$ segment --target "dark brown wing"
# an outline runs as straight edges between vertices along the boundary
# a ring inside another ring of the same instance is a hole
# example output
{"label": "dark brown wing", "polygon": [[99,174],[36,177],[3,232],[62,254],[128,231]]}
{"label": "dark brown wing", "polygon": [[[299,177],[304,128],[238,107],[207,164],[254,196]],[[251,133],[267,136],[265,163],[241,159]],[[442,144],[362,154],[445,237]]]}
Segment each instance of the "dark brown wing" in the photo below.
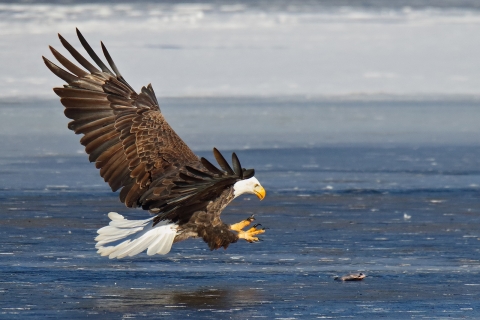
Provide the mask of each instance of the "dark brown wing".
{"label": "dark brown wing", "polygon": [[50,47],[53,54],[68,72],[44,58],[45,64],[56,75],[68,83],[62,88],[53,89],[65,107],[65,115],[73,121],[67,126],[76,133],[84,135],[80,141],[84,145],[90,161],[95,163],[101,175],[114,191],[121,188],[120,199],[129,207],[141,206],[158,215],[154,221],[168,219],[175,221],[186,221],[193,212],[204,209],[210,201],[220,196],[225,189],[232,186],[236,181],[254,176],[254,169],[244,170],[233,153],[233,170],[218,150],[214,149],[214,155],[222,170],[218,169],[204,158],[199,159],[172,129],[161,114],[158,103],[151,85],[143,88],[138,95],[121,75],[103,44],[102,49],[113,72],[101,61],[77,29],[77,34],[84,48],[100,69],[91,64],[59,34],[60,41],[67,50],[88,72],[75,65],[54,49]]}
{"label": "dark brown wing", "polygon": [[158,103],[151,85],[142,88],[139,94],[135,92],[118,71],[102,42],[102,48],[109,63],[115,74],[104,64],[91,48],[77,29],[77,34],[83,46],[101,70],[92,65],[59,34],[61,43],[88,72],[78,67],[52,48],[52,53],[63,66],[70,72],[66,71],[44,58],[45,63],[50,70],[69,84],[62,88],[54,88],[55,93],[61,98],[61,102],[65,107],[65,115],[73,121],[67,126],[76,133],[84,135],[80,141],[89,155],[89,160],[95,163],[101,175],[114,191],[122,187],[121,200],[129,207],[138,206],[137,199],[144,193],[155,178],[160,177],[167,171],[177,171],[185,165],[199,166],[200,160],[166,122],[159,108]]}

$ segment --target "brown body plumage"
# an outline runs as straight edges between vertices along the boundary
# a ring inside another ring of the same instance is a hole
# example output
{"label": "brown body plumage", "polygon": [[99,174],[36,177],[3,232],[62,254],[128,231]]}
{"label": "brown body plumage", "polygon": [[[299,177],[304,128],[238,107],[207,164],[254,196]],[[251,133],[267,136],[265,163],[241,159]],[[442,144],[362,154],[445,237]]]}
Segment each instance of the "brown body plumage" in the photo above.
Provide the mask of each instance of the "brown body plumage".
{"label": "brown body plumage", "polygon": [[218,151],[214,149],[215,158],[222,169],[218,169],[206,159],[197,157],[168,124],[161,112],[155,94],[151,85],[142,88],[140,93],[136,93],[119,72],[102,42],[102,50],[113,72],[102,62],[77,29],[77,34],[84,48],[99,68],[89,62],[59,34],[60,42],[86,71],[77,66],[51,47],[52,53],[67,71],[44,58],[44,62],[53,73],[68,83],[61,88],[54,88],[55,93],[61,98],[61,102],[65,107],[65,115],[72,120],[67,127],[77,134],[84,134],[80,141],[84,145],[90,161],[95,163],[101,175],[114,192],[120,189],[120,200],[128,207],[141,207],[156,215],[153,221],[153,226],[163,221],[173,222],[178,226],[175,242],[191,237],[202,237],[211,249],[224,248],[239,239],[238,234],[231,231],[230,226],[220,221],[220,212],[235,198],[233,187],[236,182],[253,177],[253,169],[247,170],[241,167],[237,157],[233,154],[233,170]]}

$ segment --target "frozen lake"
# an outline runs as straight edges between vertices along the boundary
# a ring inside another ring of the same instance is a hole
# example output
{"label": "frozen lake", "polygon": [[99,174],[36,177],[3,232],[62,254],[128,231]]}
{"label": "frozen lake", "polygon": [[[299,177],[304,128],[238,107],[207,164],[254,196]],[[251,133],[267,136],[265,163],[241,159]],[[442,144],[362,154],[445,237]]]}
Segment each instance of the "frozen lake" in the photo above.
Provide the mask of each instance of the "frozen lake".
{"label": "frozen lake", "polygon": [[[231,145],[237,150],[243,166],[256,168],[258,178],[267,190],[267,198],[261,202],[247,196],[237,200],[222,214],[225,221],[235,222],[255,213],[258,222],[269,229],[259,244],[237,243],[224,250],[210,252],[201,240],[191,240],[175,245],[169,255],[149,257],[143,254],[134,259],[112,260],[96,256],[93,239],[98,229],[107,223],[106,213],[113,210],[132,218],[146,217],[142,210],[127,210],[103,182],[78,145],[78,137],[67,131],[59,102],[33,102],[1,105],[3,128],[11,128],[9,134],[2,132],[2,150],[9,150],[1,156],[0,193],[0,238],[0,312],[3,318],[101,318],[110,317],[143,318],[174,317],[251,319],[259,317],[270,319],[354,318],[441,319],[474,319],[479,317],[480,282],[479,239],[480,146],[474,140],[479,109],[477,101],[334,101],[294,99],[281,102],[270,99],[235,99],[233,108],[223,99],[202,99],[179,98],[164,100],[163,109],[174,124],[181,116],[201,109],[191,126],[175,126],[200,155],[212,158],[209,147]],[[256,110],[272,114],[247,123],[250,133],[241,136],[244,122],[230,119]],[[363,271],[368,277],[361,282],[340,283],[334,276]],[[13,109],[26,111],[28,125],[20,130],[13,125],[20,117]],[[444,127],[422,125],[424,115],[445,123]],[[383,120],[353,117],[353,104],[359,114],[381,115]],[[318,117],[319,127],[309,122],[308,114]],[[306,109],[305,113],[289,113],[293,106]],[[193,133],[201,127],[206,131],[205,139]],[[269,147],[275,132],[281,138]],[[296,120],[301,126],[301,133],[293,130]],[[284,118],[283,126],[274,124]]]}

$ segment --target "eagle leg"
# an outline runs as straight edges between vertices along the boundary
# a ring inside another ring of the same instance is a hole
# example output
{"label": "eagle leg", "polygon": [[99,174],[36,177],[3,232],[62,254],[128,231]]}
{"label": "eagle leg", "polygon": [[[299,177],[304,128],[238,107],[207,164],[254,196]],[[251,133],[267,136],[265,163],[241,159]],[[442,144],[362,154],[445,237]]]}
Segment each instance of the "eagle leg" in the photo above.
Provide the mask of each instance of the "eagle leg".
{"label": "eagle leg", "polygon": [[261,228],[256,228],[261,225],[260,224],[256,224],[251,228],[246,231],[240,230],[238,235],[239,239],[244,239],[249,242],[256,242],[261,240],[257,237],[255,237],[256,235],[261,234],[265,232],[265,228],[259,229]]}
{"label": "eagle leg", "polygon": [[251,222],[255,220],[253,213],[250,217],[238,223],[232,224],[229,229],[239,232],[243,231],[243,230],[246,226],[250,225]]}

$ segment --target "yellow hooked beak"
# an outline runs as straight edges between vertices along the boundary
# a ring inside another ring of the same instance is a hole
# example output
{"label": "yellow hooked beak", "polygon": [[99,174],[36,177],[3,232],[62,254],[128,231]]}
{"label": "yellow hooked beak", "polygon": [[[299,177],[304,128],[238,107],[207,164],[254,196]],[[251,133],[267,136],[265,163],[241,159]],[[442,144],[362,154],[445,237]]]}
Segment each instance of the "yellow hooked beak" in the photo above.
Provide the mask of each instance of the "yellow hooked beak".
{"label": "yellow hooked beak", "polygon": [[265,190],[261,185],[257,185],[256,187],[255,185],[254,192],[260,200],[262,200],[264,199],[266,195],[266,191]]}

